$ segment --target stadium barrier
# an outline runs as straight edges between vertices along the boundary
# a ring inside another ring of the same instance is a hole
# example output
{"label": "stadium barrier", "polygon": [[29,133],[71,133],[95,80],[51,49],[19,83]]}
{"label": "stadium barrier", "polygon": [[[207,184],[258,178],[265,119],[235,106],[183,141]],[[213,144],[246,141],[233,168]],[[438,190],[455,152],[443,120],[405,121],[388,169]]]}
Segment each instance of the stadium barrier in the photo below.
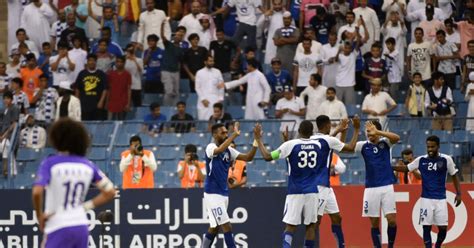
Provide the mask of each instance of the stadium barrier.
{"label": "stadium barrier", "polygon": [[[89,228],[91,232],[89,239],[89,247],[131,247],[135,248],[142,247],[150,248],[159,247],[199,247],[202,241],[202,235],[207,229],[208,225],[202,199],[202,189],[183,190],[179,189],[155,189],[151,190],[121,190],[114,202],[104,207],[87,213],[91,221]],[[239,247],[273,248],[281,246],[281,234],[285,225],[281,222],[286,192],[285,188],[254,188],[231,190],[230,200],[228,212],[233,226],[236,243]],[[0,199],[10,199],[2,202],[0,213],[0,248],[6,247],[13,248],[25,247],[38,248],[42,238],[37,226],[35,216],[31,206],[31,190],[1,190]],[[369,221],[361,217],[363,186],[344,186],[335,188],[343,221],[343,227],[347,247],[372,247]],[[423,243],[421,236],[421,226],[418,225],[420,186],[416,185],[395,186],[398,213],[397,217],[398,231],[396,242],[396,247],[421,247]],[[448,187],[447,196],[449,206],[449,223],[446,247],[474,247],[472,235],[474,231],[474,184],[462,184],[463,202],[457,209],[453,207],[454,195],[452,187]],[[320,233],[320,247],[335,247],[335,242],[330,230],[329,218],[324,216]],[[102,210],[110,211],[114,215],[111,223],[105,223],[102,227],[97,217]],[[298,232],[294,239],[294,247],[301,247],[303,239],[303,227],[299,227]],[[216,239],[216,247],[224,247],[223,235]],[[383,243],[387,242],[385,231],[382,232]],[[383,230],[386,224],[383,220],[381,224]],[[98,193],[93,189],[91,195]]]}

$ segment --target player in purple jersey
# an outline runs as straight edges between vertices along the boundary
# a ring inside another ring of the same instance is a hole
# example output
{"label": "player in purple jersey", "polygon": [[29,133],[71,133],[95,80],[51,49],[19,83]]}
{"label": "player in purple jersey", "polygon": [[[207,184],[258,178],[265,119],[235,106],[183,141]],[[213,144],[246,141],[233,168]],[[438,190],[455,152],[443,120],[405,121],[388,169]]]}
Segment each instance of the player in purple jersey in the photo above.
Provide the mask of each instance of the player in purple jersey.
{"label": "player in purple jersey", "polygon": [[420,218],[419,222],[423,227],[423,239],[426,248],[432,248],[431,231],[433,225],[438,225],[438,233],[435,247],[440,248],[447,234],[448,216],[448,210],[446,198],[446,178],[448,173],[451,177],[457,193],[454,202],[456,207],[461,204],[461,191],[459,181],[457,175],[458,171],[451,157],[445,154],[439,152],[440,139],[436,136],[431,136],[426,139],[427,155],[420,156],[408,165],[402,164],[398,165],[392,168],[397,171],[404,172],[412,171],[419,169],[422,179],[422,189],[420,209]]}
{"label": "player in purple jersey", "polygon": [[[41,232],[45,233],[43,243],[46,248],[88,248],[88,227],[89,221],[86,215],[87,211],[111,201],[115,195],[115,190],[111,181],[89,160],[85,156],[90,143],[88,134],[84,126],[80,123],[66,117],[55,122],[50,130],[49,137],[51,145],[57,150],[57,154],[44,159],[39,167],[36,180],[32,190],[32,201]],[[99,195],[84,203],[89,187],[93,184],[101,191]],[[45,206],[43,212],[43,203],[45,199]],[[46,197],[43,195],[46,190]]]}
{"label": "player in purple jersey", "polygon": [[258,136],[256,138],[258,145],[263,157],[267,161],[282,159],[286,159],[288,168],[289,179],[288,182],[288,191],[285,204],[284,216],[283,220],[286,224],[285,232],[283,234],[283,248],[290,248],[292,244],[293,235],[296,230],[297,226],[303,223],[306,227],[305,244],[305,248],[310,248],[315,247],[315,230],[318,219],[318,202],[319,200],[317,183],[319,171],[321,167],[329,166],[331,162],[332,150],[351,152],[355,149],[358,135],[359,119],[355,117],[354,122],[355,131],[350,144],[344,144],[336,138],[327,135],[310,138],[313,133],[313,125],[310,121],[306,120],[301,123],[298,130],[299,138],[284,142],[280,147],[270,153],[263,143],[261,135],[262,131],[260,126],[256,126]]}

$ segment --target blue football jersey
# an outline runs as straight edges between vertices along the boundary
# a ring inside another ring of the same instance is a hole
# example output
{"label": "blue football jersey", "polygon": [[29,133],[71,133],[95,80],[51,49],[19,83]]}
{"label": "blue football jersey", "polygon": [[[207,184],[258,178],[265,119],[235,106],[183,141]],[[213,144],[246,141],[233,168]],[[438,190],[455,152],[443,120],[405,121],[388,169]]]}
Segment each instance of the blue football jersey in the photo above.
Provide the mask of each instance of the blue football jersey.
{"label": "blue football jersey", "polygon": [[318,192],[317,185],[319,171],[319,167],[326,167],[330,164],[332,153],[332,149],[342,149],[342,147],[335,145],[334,141],[327,137],[321,136],[314,139],[297,139],[288,141],[282,144],[277,150],[280,154],[280,158],[286,158],[289,176],[288,187],[288,194],[297,194],[316,193]]}
{"label": "blue football jersey", "polygon": [[284,70],[281,70],[279,74],[276,74],[272,71],[271,71],[265,75],[268,82],[272,90],[272,93],[279,93],[283,92],[283,89],[285,85],[291,85],[292,81],[292,79],[288,71]]}
{"label": "blue football jersey", "polygon": [[218,146],[214,143],[210,143],[206,148],[206,169],[207,175],[205,181],[204,192],[210,194],[218,194],[228,196],[228,184],[227,186],[228,171],[230,167],[240,153],[236,150],[230,147],[225,150],[224,152],[214,156],[214,151]]}
{"label": "blue football jersey", "polygon": [[388,139],[382,137],[377,144],[370,143],[369,141],[361,141],[357,143],[355,150],[361,153],[365,162],[366,175],[365,182],[365,186],[368,188],[373,187],[377,187],[389,185],[396,183],[396,179],[394,175],[393,170],[391,166],[391,149],[392,145]]}
{"label": "blue football jersey", "polygon": [[452,176],[458,172],[453,161],[451,157],[445,154],[440,153],[436,158],[431,158],[427,155],[421,156],[415,159],[412,163],[408,164],[408,169],[411,171],[417,169],[420,171],[422,179],[422,197],[430,199],[446,199],[446,178],[448,173]]}
{"label": "blue football jersey", "polygon": [[317,139],[324,138],[328,144],[331,149],[331,151],[329,156],[324,166],[321,166],[317,168],[317,185],[325,186],[326,187],[330,187],[330,168],[332,159],[332,155],[333,149],[337,150],[338,152],[341,151],[344,146],[344,143],[340,141],[340,140],[336,138],[331,136],[318,133],[312,136],[311,135],[311,139]]}

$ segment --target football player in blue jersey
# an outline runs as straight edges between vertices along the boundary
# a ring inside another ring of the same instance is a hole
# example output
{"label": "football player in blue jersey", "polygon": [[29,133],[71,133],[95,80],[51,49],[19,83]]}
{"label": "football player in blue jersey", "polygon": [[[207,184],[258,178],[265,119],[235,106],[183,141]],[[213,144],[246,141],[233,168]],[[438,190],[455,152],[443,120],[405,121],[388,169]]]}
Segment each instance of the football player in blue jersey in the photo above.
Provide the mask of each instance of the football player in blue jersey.
{"label": "football player in blue jersey", "polygon": [[362,217],[370,217],[371,227],[371,235],[374,247],[381,248],[380,231],[379,227],[380,223],[380,210],[387,219],[388,225],[387,231],[388,237],[388,248],[394,247],[397,229],[396,222],[396,213],[395,194],[393,184],[397,183],[391,165],[391,147],[401,139],[397,134],[390,132],[382,131],[382,126],[377,120],[367,121],[365,126],[366,130],[367,140],[357,142],[355,151],[361,153],[365,163],[366,174],[365,179],[365,187],[363,201],[363,210]]}
{"label": "football player in blue jersey", "polygon": [[438,233],[435,247],[440,248],[446,237],[448,221],[448,210],[446,198],[446,178],[448,173],[451,177],[456,191],[456,196],[454,200],[456,208],[461,204],[461,193],[460,184],[457,175],[458,170],[455,165],[452,158],[445,154],[439,152],[440,141],[438,136],[429,136],[426,140],[427,154],[419,157],[409,164],[397,164],[393,169],[397,171],[404,172],[419,170],[422,178],[422,187],[419,222],[423,227],[423,239],[426,248],[432,248],[431,231],[433,225],[438,225]]}
{"label": "football player in blue jersey", "polygon": [[[214,124],[211,129],[212,134],[214,141],[207,146],[205,151],[206,169],[207,175],[205,180],[204,193],[204,199],[209,219],[210,227],[205,235],[204,233],[202,247],[207,248],[211,247],[215,237],[221,227],[224,234],[226,246],[230,248],[236,247],[233,236],[229,217],[227,213],[228,201],[228,186],[227,181],[229,169],[235,160],[251,161],[255,156],[258,144],[254,139],[252,147],[248,153],[244,154],[239,152],[230,146],[232,142],[240,135],[239,123],[235,122],[232,134],[228,137],[228,131],[224,124]],[[254,137],[256,136],[256,132],[260,132],[257,124],[254,130]]]}
{"label": "football player in blue jersey", "polygon": [[260,150],[264,159],[268,161],[280,159],[286,159],[288,166],[289,181],[283,220],[287,224],[283,236],[283,248],[290,248],[292,243],[293,235],[296,230],[297,226],[303,223],[306,227],[305,246],[309,248],[315,246],[315,230],[318,217],[318,190],[317,186],[318,172],[319,168],[330,164],[332,155],[332,150],[352,152],[355,148],[359,129],[359,119],[354,119],[354,126],[356,130],[350,144],[348,145],[343,143],[336,138],[329,136],[319,136],[311,140],[310,138],[313,132],[313,124],[307,120],[301,122],[298,131],[300,138],[291,140],[285,142],[277,149],[269,153],[263,143],[261,135],[261,127],[257,126],[256,140]]}

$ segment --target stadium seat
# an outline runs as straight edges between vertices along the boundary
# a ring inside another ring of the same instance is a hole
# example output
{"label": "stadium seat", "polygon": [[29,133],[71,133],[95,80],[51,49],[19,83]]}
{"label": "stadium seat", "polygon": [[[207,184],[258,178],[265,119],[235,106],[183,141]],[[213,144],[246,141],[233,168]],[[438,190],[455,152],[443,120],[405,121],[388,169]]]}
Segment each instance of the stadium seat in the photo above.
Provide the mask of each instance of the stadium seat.
{"label": "stadium seat", "polygon": [[160,114],[165,115],[167,120],[170,120],[172,115],[173,116],[176,112],[176,107],[174,106],[161,106],[160,110]]}
{"label": "stadium seat", "polygon": [[197,103],[198,97],[196,93],[189,93],[186,98],[186,107],[189,108],[191,106],[197,106]]}
{"label": "stadium seat", "polygon": [[347,107],[346,108],[348,115],[349,116],[351,117],[356,115],[356,114],[360,116],[361,114],[361,106],[359,105],[355,105],[349,104],[345,106]]}
{"label": "stadium seat", "polygon": [[439,137],[441,143],[447,143],[451,142],[452,136],[453,138],[453,133],[451,131],[437,130],[432,130],[431,133],[431,135],[435,135]]}
{"label": "stadium seat", "polygon": [[360,156],[355,157],[357,158],[353,158],[349,159],[346,165],[347,169],[352,171],[357,170],[365,170],[365,164],[364,159]]}
{"label": "stadium seat", "polygon": [[159,135],[158,133],[158,138],[156,141],[155,145],[164,146],[174,146],[180,144],[181,144],[182,135],[181,134],[169,133],[160,133]]}
{"label": "stadium seat", "polygon": [[178,146],[159,146],[161,147],[157,147],[156,153],[155,151],[156,157],[154,157],[158,160],[174,160],[179,159],[184,156],[184,150],[180,150],[179,148],[181,148]]}
{"label": "stadium seat", "polygon": [[247,172],[247,185],[252,187],[255,186],[259,186],[264,184],[265,182],[265,177],[267,172],[259,171],[260,170],[250,169],[248,167]]}
{"label": "stadium seat", "polygon": [[282,183],[286,182],[287,176],[286,171],[271,170],[268,175],[267,182],[270,183]]}
{"label": "stadium seat", "polygon": [[404,104],[397,104],[397,106],[392,112],[388,113],[388,117],[399,117],[403,116],[406,111],[405,112],[405,108]]}
{"label": "stadium seat", "polygon": [[163,95],[159,94],[153,94],[147,93],[143,95],[143,104],[145,105],[149,105],[154,102],[162,103]]}
{"label": "stadium seat", "polygon": [[365,97],[365,93],[362,91],[356,91],[355,98],[356,96],[355,101],[356,99],[356,104],[362,104],[363,101]]}
{"label": "stadium seat", "polygon": [[180,142],[181,145],[192,144],[208,144],[211,138],[211,134],[209,133],[183,133]]}
{"label": "stadium seat", "polygon": [[17,161],[31,161],[39,159],[40,155],[41,154],[39,150],[32,149],[28,148],[20,148],[18,151],[17,155],[16,157]]}
{"label": "stadium seat", "polygon": [[456,103],[465,102],[465,95],[458,89],[456,89],[452,91],[453,97],[454,102]]}
{"label": "stadium seat", "polygon": [[107,148],[103,147],[94,147],[92,148],[91,148],[87,156],[90,160],[105,160],[107,157],[108,153]]}
{"label": "stadium seat", "polygon": [[174,159],[176,160],[167,160],[161,161],[161,164],[159,165],[157,170],[164,171],[170,173],[175,173],[177,170],[177,166],[180,160],[178,159]]}
{"label": "stadium seat", "polygon": [[244,117],[244,113],[245,111],[243,106],[238,106],[230,105],[232,106],[227,106],[224,110],[226,111],[224,112],[230,113],[233,119],[237,119],[237,120],[245,118]]}
{"label": "stadium seat", "polygon": [[471,132],[464,130],[455,130],[453,139],[452,141],[456,143],[467,143],[471,140],[474,140],[474,136]]}

